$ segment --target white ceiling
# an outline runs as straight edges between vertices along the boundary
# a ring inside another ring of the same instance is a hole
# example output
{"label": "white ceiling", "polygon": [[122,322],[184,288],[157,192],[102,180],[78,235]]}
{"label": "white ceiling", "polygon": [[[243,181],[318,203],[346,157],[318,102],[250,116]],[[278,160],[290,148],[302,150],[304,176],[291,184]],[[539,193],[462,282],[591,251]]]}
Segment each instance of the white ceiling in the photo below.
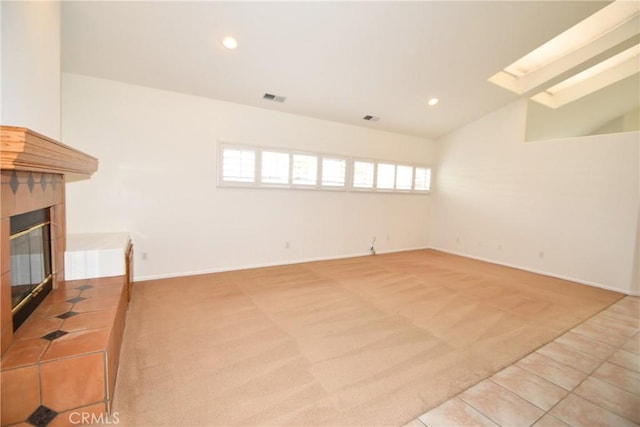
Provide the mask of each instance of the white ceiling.
{"label": "white ceiling", "polygon": [[[489,77],[525,54],[606,5],[608,1],[551,1],[391,2],[64,2],[62,8],[62,71],[109,79],[362,126],[431,138],[437,138],[514,100],[517,96],[486,81]],[[240,44],[234,52],[223,48],[219,41],[226,35],[233,35]],[[287,97],[284,104],[267,101],[261,98],[266,92]],[[440,103],[434,107],[426,106],[430,97],[439,97]],[[370,123],[361,119],[366,115],[378,116],[380,121]]]}

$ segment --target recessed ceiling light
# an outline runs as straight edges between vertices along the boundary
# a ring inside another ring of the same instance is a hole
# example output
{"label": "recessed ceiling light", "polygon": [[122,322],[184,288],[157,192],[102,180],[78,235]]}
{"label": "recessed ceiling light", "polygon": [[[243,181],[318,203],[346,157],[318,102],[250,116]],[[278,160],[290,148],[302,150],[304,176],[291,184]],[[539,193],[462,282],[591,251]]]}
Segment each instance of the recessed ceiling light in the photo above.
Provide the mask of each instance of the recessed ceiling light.
{"label": "recessed ceiling light", "polygon": [[238,43],[236,39],[230,36],[227,36],[222,39],[222,45],[228,49],[235,49],[238,45]]}
{"label": "recessed ceiling light", "polygon": [[429,98],[428,105],[431,106],[435,106],[439,101],[439,99],[437,98],[431,98],[430,100]]}

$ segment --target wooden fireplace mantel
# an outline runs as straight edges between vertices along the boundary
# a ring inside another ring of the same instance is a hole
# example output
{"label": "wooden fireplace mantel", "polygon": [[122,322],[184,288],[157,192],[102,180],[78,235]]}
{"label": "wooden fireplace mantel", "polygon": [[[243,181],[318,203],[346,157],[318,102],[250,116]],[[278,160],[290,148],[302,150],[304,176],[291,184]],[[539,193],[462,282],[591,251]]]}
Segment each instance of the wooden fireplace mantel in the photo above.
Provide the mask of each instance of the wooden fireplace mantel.
{"label": "wooden fireplace mantel", "polygon": [[91,176],[98,168],[98,159],[24,127],[0,126],[0,170],[17,170],[43,172],[63,174],[72,173]]}

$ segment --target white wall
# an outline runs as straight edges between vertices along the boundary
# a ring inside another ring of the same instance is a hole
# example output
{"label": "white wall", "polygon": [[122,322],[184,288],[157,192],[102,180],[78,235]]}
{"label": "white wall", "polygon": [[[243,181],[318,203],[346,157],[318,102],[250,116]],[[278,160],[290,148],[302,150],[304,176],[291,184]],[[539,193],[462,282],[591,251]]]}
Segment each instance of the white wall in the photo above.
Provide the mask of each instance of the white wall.
{"label": "white wall", "polygon": [[65,73],[63,77],[63,141],[100,159],[99,169],[91,180],[67,183],[67,223],[69,233],[113,231],[131,231],[136,250],[135,277],[142,279],[258,265],[285,263],[300,260],[337,257],[367,253],[373,236],[377,237],[376,250],[387,251],[428,246],[430,196],[294,190],[268,190],[216,188],[217,144],[218,140],[402,161],[431,163],[434,143],[427,140],[202,98]]}
{"label": "white wall", "polygon": [[639,186],[639,136],[637,132],[613,135],[605,135],[537,142],[523,142],[525,113],[525,101],[519,101],[474,122],[438,141],[438,172],[433,203],[431,246],[444,250],[592,284],[629,293],[638,293],[634,270],[638,232]]}
{"label": "white wall", "polygon": [[2,1],[0,5],[1,11],[1,46],[2,53],[0,96],[1,102],[0,121],[3,125],[24,126],[57,140],[61,138],[60,111],[60,3],[52,1],[31,2],[27,1]]}

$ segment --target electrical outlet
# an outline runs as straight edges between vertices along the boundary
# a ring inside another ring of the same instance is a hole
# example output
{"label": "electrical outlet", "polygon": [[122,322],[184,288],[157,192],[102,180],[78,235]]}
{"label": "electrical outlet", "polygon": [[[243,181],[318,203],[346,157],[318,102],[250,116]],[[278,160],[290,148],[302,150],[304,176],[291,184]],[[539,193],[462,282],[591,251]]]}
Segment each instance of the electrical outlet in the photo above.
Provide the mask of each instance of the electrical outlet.
{"label": "electrical outlet", "polygon": [[141,255],[141,259],[144,261],[146,261],[148,257],[148,256],[147,252],[142,252]]}
{"label": "electrical outlet", "polygon": [[544,257],[545,255],[543,251],[540,251],[539,254],[538,253],[540,259],[544,259]]}
{"label": "electrical outlet", "polygon": [[287,241],[285,243],[285,248],[288,249],[290,248],[290,243],[291,242]]}

